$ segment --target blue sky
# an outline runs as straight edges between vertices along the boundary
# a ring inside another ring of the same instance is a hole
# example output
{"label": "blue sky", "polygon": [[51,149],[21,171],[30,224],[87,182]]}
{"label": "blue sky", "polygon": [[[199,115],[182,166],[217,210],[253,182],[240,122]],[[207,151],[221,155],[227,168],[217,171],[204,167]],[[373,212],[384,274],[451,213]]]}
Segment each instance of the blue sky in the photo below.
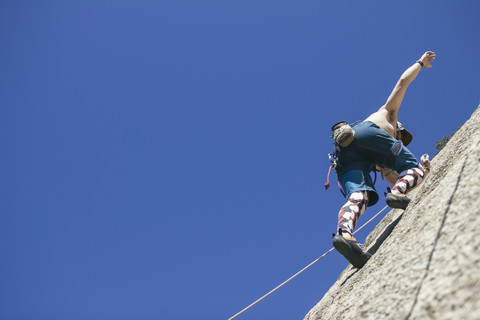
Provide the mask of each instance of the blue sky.
{"label": "blue sky", "polygon": [[[435,142],[465,122],[480,102],[479,1],[335,1],[150,1],[1,1],[0,6],[0,118],[2,130],[0,244],[0,319],[227,319],[330,249],[338,211],[344,201],[337,189],[323,190],[329,164],[327,154],[331,151],[330,126],[338,120],[362,120],[382,106],[401,73],[429,49],[438,53],[433,69],[424,70],[409,88],[398,116],[415,137],[410,149],[417,155],[435,152]],[[238,319],[300,319],[318,302],[348,264],[336,251]],[[369,209],[360,220],[360,225],[385,205],[381,195],[379,204]],[[362,242],[377,220],[357,237]],[[386,185],[380,180],[376,187],[382,195]]]}

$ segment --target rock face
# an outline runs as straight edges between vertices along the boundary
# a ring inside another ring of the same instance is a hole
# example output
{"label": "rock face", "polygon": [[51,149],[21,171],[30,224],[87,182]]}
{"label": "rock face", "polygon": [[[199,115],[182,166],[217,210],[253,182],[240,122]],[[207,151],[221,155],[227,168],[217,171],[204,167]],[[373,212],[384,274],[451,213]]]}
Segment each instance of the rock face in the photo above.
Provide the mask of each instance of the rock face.
{"label": "rock face", "polygon": [[405,211],[391,210],[366,239],[365,248],[374,255],[362,269],[358,270],[349,265],[322,299],[306,316],[305,320],[332,319],[472,319],[480,319],[480,106],[472,116],[455,134],[445,147],[432,161],[432,170],[422,185],[411,193],[413,200]]}

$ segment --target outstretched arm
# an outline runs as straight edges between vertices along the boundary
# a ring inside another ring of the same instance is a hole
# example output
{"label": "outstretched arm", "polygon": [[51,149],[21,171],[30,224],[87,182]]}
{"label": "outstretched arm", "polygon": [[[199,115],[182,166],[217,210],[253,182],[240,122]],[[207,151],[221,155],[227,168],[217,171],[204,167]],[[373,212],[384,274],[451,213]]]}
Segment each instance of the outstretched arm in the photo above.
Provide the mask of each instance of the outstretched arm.
{"label": "outstretched arm", "polygon": [[[380,108],[386,109],[391,117],[396,115],[403,99],[407,88],[411,82],[415,79],[422,67],[421,63],[415,62],[412,66],[407,69],[401,76],[392,92],[388,98],[386,104]],[[421,57],[420,61],[423,63],[423,67],[428,68],[432,67],[431,63],[434,61],[436,56],[434,52],[428,51]]]}

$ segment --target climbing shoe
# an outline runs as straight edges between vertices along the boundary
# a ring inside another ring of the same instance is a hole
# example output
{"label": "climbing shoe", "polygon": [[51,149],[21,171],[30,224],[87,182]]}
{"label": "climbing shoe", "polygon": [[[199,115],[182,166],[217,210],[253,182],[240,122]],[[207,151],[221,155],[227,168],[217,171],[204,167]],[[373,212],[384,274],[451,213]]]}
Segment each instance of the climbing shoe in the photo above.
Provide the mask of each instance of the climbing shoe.
{"label": "climbing shoe", "polygon": [[396,208],[405,210],[411,200],[411,199],[406,196],[407,195],[395,195],[391,193],[388,193],[386,197],[386,204],[392,208]]}
{"label": "climbing shoe", "polygon": [[337,251],[343,255],[354,267],[358,268],[362,268],[372,255],[367,252],[364,252],[357,243],[355,238],[346,238],[339,234],[333,234],[333,245]]}

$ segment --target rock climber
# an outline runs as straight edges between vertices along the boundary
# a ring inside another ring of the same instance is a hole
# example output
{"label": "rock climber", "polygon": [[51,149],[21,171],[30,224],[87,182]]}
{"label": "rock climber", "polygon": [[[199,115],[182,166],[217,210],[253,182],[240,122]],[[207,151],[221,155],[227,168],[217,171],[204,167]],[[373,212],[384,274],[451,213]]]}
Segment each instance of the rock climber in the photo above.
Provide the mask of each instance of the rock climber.
{"label": "rock climber", "polygon": [[428,155],[423,155],[419,162],[406,147],[413,138],[412,134],[406,130],[398,120],[398,111],[408,86],[416,77],[422,68],[430,68],[436,57],[435,52],[428,51],[402,74],[385,104],[363,121],[352,126],[353,140],[347,147],[337,147],[335,154],[337,165],[337,174],[347,201],[339,211],[337,232],[334,236],[333,241],[334,246],[354,267],[361,268],[367,262],[371,255],[361,249],[352,234],[358,219],[364,212],[367,207],[375,204],[378,200],[378,196],[369,173],[375,168],[381,172],[383,177],[393,186],[391,192],[387,194],[386,201],[390,207],[395,208],[405,209],[410,201],[406,194],[420,184],[430,169],[430,163]]}

